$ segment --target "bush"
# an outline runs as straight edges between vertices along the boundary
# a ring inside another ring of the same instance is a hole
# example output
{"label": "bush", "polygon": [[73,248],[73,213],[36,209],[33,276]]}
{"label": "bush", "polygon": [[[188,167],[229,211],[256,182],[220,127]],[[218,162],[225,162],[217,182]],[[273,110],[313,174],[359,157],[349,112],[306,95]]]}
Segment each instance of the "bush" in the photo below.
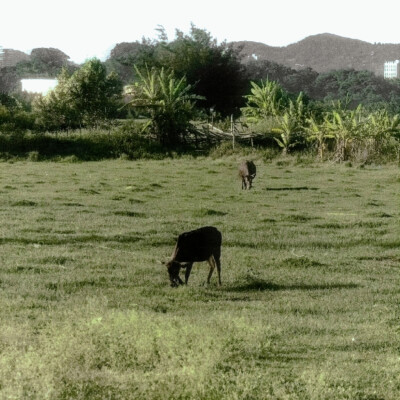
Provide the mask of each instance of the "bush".
{"label": "bush", "polygon": [[32,161],[38,161],[41,159],[49,159],[56,160],[60,158],[70,157],[74,157],[78,160],[96,160],[110,158],[118,158],[123,157],[127,159],[152,158],[161,158],[165,156],[165,152],[160,145],[150,140],[141,134],[141,123],[130,122],[108,131],[104,130],[79,130],[72,132],[44,133],[39,134],[30,132],[13,131],[13,133],[4,134],[0,134],[0,148],[2,152],[2,159],[7,152],[7,159],[10,155],[27,158]]}
{"label": "bush", "polygon": [[29,152],[27,157],[28,161],[33,161],[35,162],[40,160],[40,155],[38,151],[32,151],[30,152]]}

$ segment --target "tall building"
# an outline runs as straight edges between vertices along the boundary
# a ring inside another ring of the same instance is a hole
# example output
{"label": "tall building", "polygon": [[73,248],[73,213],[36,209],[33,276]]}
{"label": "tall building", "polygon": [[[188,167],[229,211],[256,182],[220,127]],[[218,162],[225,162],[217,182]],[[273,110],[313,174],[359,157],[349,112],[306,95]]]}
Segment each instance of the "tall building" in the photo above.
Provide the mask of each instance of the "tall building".
{"label": "tall building", "polygon": [[400,60],[396,60],[394,61],[388,61],[384,63],[384,78],[387,79],[400,78]]}
{"label": "tall building", "polygon": [[2,46],[0,46],[0,67],[2,67],[4,55],[4,51]]}

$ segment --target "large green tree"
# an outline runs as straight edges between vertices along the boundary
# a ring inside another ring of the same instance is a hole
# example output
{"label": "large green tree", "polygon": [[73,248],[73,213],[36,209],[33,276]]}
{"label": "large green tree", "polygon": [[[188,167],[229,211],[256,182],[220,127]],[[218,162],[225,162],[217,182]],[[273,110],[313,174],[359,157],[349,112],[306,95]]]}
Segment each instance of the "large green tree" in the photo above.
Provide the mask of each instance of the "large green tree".
{"label": "large green tree", "polygon": [[81,118],[80,112],[77,108],[71,92],[70,84],[71,76],[64,68],[58,77],[58,83],[56,87],[45,96],[40,96],[36,97],[33,103],[33,108],[37,116],[37,122],[40,127],[44,129],[52,130],[77,128],[82,126],[83,122]]}
{"label": "large green tree", "polygon": [[243,106],[243,96],[247,90],[247,83],[243,66],[240,61],[239,52],[226,42],[219,43],[207,31],[198,28],[192,24],[189,35],[176,31],[176,38],[172,42],[163,44],[165,51],[160,53],[161,62],[175,71],[178,76],[185,76],[190,84],[196,84],[196,92],[207,99],[201,105],[207,109],[212,108],[223,115],[238,114],[241,106]]}
{"label": "large green tree", "polygon": [[206,31],[191,24],[190,32],[185,34],[177,29],[175,40],[169,40],[163,28],[159,27],[159,36],[157,40],[144,40],[140,43],[120,43],[112,50],[110,59],[106,61],[109,68],[123,74],[124,78],[131,77],[127,72],[127,67],[137,66],[142,71],[147,67],[164,68],[175,72],[176,77],[181,78],[185,76],[189,85],[196,85],[196,93],[204,97],[203,101],[199,102],[199,106],[207,110],[212,108],[223,116],[235,113],[239,114],[240,107],[244,105],[243,96],[247,91],[248,85],[243,64],[240,61],[239,51],[234,49],[232,45],[225,42],[219,43]]}
{"label": "large green tree", "polygon": [[52,129],[62,128],[63,129],[86,126],[96,126],[104,121],[117,117],[119,108],[121,107],[122,87],[122,83],[115,73],[107,74],[104,64],[99,59],[93,59],[88,61],[78,70],[71,75],[64,69],[58,77],[58,86],[46,96],[38,99],[35,104],[35,108],[38,114],[39,121],[45,128]]}
{"label": "large green tree", "polygon": [[116,118],[121,105],[120,103],[122,91],[122,83],[115,73],[107,74],[106,68],[100,60],[93,59],[88,61],[78,70],[72,75],[69,83],[71,94],[74,104],[80,115],[83,124],[92,126],[106,119]]}
{"label": "large green tree", "polygon": [[55,77],[60,73],[62,68],[66,68],[71,71],[77,70],[75,66],[69,60],[69,56],[57,49],[53,48],[36,48],[31,51],[29,60],[19,62],[16,66],[17,72],[20,77],[30,78],[34,76],[39,77]]}
{"label": "large green tree", "polygon": [[119,43],[111,50],[110,57],[106,60],[105,64],[108,70],[117,73],[125,84],[129,84],[136,76],[134,65],[140,69],[144,69],[147,67],[159,67],[156,54],[158,46],[156,41],[143,38],[142,41],[130,42],[125,42]]}

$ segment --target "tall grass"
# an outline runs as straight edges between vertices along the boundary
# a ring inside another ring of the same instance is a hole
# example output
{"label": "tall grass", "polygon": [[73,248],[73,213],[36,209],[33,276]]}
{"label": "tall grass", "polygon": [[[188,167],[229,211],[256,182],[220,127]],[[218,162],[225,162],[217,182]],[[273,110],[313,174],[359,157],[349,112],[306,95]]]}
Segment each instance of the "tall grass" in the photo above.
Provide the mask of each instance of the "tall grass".
{"label": "tall grass", "polygon": [[[124,121],[115,126],[111,126],[107,129],[84,129],[71,131],[51,132],[14,131],[13,133],[0,133],[0,160],[59,161],[95,161],[120,158],[125,160],[158,159],[186,155],[194,156],[207,155],[216,158],[241,154],[243,156],[257,154],[267,162],[279,156],[281,152],[274,139],[276,135],[267,130],[267,126],[262,125],[253,127],[251,131],[259,134],[251,143],[256,146],[250,146],[249,139],[241,139],[240,135],[236,135],[236,143],[234,148],[230,140],[217,143],[211,140],[191,141],[170,147],[161,146],[158,142],[143,133],[144,122],[140,120]],[[347,150],[347,161],[359,164],[385,164],[393,162],[399,163],[399,142],[394,139],[383,142],[378,146],[375,141],[364,139],[352,141]],[[291,155],[303,159],[307,158],[311,159],[317,158],[318,149],[312,144],[301,143],[291,150]],[[335,140],[327,140],[327,146],[322,161],[334,161],[338,159],[335,150]]]}
{"label": "tall grass", "polygon": [[[236,168],[243,154],[233,154],[221,158],[185,157],[178,159],[65,163],[20,161],[0,164],[1,233],[0,238],[0,399],[346,399],[398,399],[400,395],[398,342],[399,262],[399,225],[398,188],[400,180],[399,169],[394,165],[354,167],[316,163],[294,158],[268,158],[256,152],[257,175],[252,191],[242,191]],[[207,287],[207,264],[195,264],[188,287],[170,288],[165,267],[160,262],[169,258],[178,233],[204,225],[216,225],[223,233],[222,262],[222,287],[218,287],[215,276]]]}

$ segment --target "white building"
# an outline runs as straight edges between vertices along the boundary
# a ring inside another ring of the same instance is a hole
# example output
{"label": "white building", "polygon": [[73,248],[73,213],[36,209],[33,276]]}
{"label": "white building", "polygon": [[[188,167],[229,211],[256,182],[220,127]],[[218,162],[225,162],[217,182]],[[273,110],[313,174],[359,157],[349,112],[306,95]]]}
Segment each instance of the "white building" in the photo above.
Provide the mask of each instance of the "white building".
{"label": "white building", "polygon": [[32,93],[39,93],[44,95],[48,93],[49,91],[55,88],[58,83],[58,79],[22,79],[21,81],[22,91],[26,91]]}
{"label": "white building", "polygon": [[2,66],[4,55],[4,51],[2,46],[0,46],[0,67]]}
{"label": "white building", "polygon": [[388,61],[384,63],[384,79],[400,78],[400,60],[396,60],[394,61]]}

